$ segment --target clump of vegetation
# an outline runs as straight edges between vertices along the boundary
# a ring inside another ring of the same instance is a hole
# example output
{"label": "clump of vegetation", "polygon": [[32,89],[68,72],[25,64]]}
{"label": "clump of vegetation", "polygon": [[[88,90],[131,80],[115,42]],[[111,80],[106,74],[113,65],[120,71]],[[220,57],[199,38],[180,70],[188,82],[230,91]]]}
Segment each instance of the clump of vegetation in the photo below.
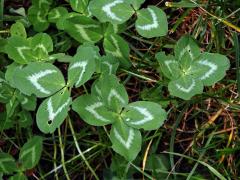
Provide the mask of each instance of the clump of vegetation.
{"label": "clump of vegetation", "polygon": [[0,82],[0,123],[1,127],[0,176],[4,179],[63,179],[139,179],[235,179],[239,179],[239,138],[238,134],[240,77],[239,68],[239,42],[237,32],[240,32],[238,15],[240,11],[235,7],[240,6],[237,2],[212,2],[185,0],[177,2],[160,2],[140,0],[67,0],[63,1],[41,0],[23,1],[1,1],[0,10],[1,29],[0,50],[1,61]]}

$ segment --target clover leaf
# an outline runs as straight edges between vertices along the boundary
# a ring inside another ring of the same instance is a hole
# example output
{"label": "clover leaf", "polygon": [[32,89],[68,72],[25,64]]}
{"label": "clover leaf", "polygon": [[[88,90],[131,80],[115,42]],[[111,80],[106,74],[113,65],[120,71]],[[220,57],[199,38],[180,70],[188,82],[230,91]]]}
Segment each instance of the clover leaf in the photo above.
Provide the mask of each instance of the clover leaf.
{"label": "clover leaf", "polygon": [[9,174],[13,172],[17,171],[17,165],[14,158],[9,154],[7,153],[1,152],[0,155],[0,172],[3,173]]}
{"label": "clover leaf", "polygon": [[89,14],[88,8],[89,0],[70,0],[70,5],[73,10],[79,13],[81,13],[85,15],[89,15]]}
{"label": "clover leaf", "polygon": [[101,126],[109,124],[112,124],[110,135],[110,139],[112,143],[112,147],[114,151],[115,151],[124,157],[129,161],[134,160],[141,149],[141,144],[142,140],[141,135],[139,129],[151,130],[159,128],[163,123],[166,118],[166,113],[159,104],[151,102],[141,101],[136,102],[128,104],[128,96],[126,91],[123,85],[119,82],[118,78],[114,75],[102,74],[104,75],[94,82],[92,89],[91,94],[81,96],[74,100],[72,107],[73,107],[73,110],[77,112],[83,120],[89,124],[97,126]]}
{"label": "clover leaf", "polygon": [[112,147],[114,151],[121,155],[126,159],[129,161],[133,161],[137,156],[141,149],[142,139],[140,131],[129,126],[124,123],[123,121],[119,120],[112,125],[112,127],[110,133],[110,139],[112,143]]}
{"label": "clover leaf", "polygon": [[183,99],[188,100],[195,95],[203,93],[203,86],[210,86],[214,84],[223,78],[230,65],[229,61],[227,57],[223,55],[215,53],[206,53],[208,52],[201,53],[200,49],[193,39],[188,35],[186,35],[180,39],[175,47],[175,57],[171,56],[172,55],[167,56],[161,52],[156,54],[156,57],[160,65],[160,69],[166,77],[170,79],[168,86],[171,95],[179,97]]}
{"label": "clover leaf", "polygon": [[26,66],[22,68],[17,68],[14,73],[14,77],[13,79],[15,87],[20,90],[23,94],[25,94],[29,96],[34,93],[37,97],[47,97],[58,91],[64,87],[65,85],[65,81],[63,76],[59,69],[55,66],[49,63],[42,63],[38,62],[40,63],[30,63]]}
{"label": "clover leaf", "polygon": [[27,35],[24,25],[19,21],[18,21],[12,25],[10,29],[11,36],[18,35],[16,36],[20,36],[26,38],[27,36]]}
{"label": "clover leaf", "polygon": [[102,1],[96,0],[92,0],[89,4],[89,10],[91,14],[95,16],[102,22],[110,22],[113,24],[121,24],[125,22],[134,14],[134,10],[129,2],[130,1],[122,0],[100,0]]}
{"label": "clover leaf", "polygon": [[62,123],[67,116],[69,109],[70,104],[71,106],[72,100],[70,96],[70,92],[66,89],[68,88],[65,88],[63,89],[52,96],[49,97],[43,101],[38,109],[36,117],[37,125],[40,130],[45,133],[52,133],[58,128],[59,128]]}
{"label": "clover leaf", "polygon": [[40,8],[36,6],[31,6],[28,10],[28,18],[31,23],[32,24],[35,31],[40,32],[44,31],[45,30],[49,27],[49,23],[47,19],[47,15],[48,15],[49,8]]}
{"label": "clover leaf", "polygon": [[120,62],[116,61],[116,58],[109,54],[108,54],[104,56],[102,56],[96,61],[97,67],[96,71],[99,73],[111,75],[112,74],[116,74],[117,68],[118,70],[119,63]]}
{"label": "clover leaf", "polygon": [[115,119],[117,119],[113,116],[115,116],[114,112],[109,111],[105,106],[102,100],[100,100],[97,96],[93,95],[83,95],[75,99],[72,105],[72,109],[78,113],[84,121],[91,125],[97,126],[101,126],[109,124],[112,124]]}
{"label": "clover leaf", "polygon": [[34,136],[26,142],[20,150],[19,157],[19,161],[22,165],[25,170],[27,169],[31,169],[31,168],[35,167],[40,159],[42,151],[42,146],[43,141],[42,137],[38,136]]}
{"label": "clover leaf", "polygon": [[143,101],[139,101],[128,104],[127,106],[126,106],[124,111],[122,114],[127,125],[134,128],[139,129],[143,128],[145,130],[151,130],[159,128],[163,123],[166,118],[166,113],[163,109],[159,108],[159,105],[155,103],[151,102]]}
{"label": "clover leaf", "polygon": [[53,51],[53,43],[51,38],[48,34],[44,33],[39,33],[35,35],[35,36],[27,38],[22,37],[17,35],[11,36],[8,40],[8,42],[5,48],[6,52],[11,59],[20,64],[27,64],[31,62],[42,61],[48,61],[53,58],[50,58],[49,53]]}
{"label": "clover leaf", "polygon": [[142,36],[148,38],[157,37],[166,35],[168,31],[168,26],[166,14],[161,9],[154,6],[149,6],[145,9],[142,9],[138,11],[137,10],[137,15],[136,28],[137,32]]}
{"label": "clover leaf", "polygon": [[70,36],[76,40],[81,43],[86,42],[98,42],[103,37],[102,32],[102,30],[99,22],[92,19],[83,15],[77,14],[79,15],[73,14],[74,15],[69,14],[71,15],[66,15],[65,20],[64,19],[61,26],[61,20],[59,23],[60,28],[63,28]]}
{"label": "clover leaf", "polygon": [[77,52],[73,58],[73,61],[70,63],[68,71],[68,83],[71,87],[74,83],[76,88],[82,85],[91,78],[92,75],[95,71],[95,53],[96,53],[93,47],[83,47],[81,45]]}
{"label": "clover leaf", "polygon": [[145,1],[146,0],[129,0],[135,10],[138,10]]}
{"label": "clover leaf", "polygon": [[105,50],[106,54],[110,54],[116,58],[120,63],[121,66],[127,68],[129,68],[131,65],[131,63],[129,59],[129,55],[130,51],[128,43],[120,36],[116,34],[110,34],[112,35],[105,36],[103,45]]}
{"label": "clover leaf", "polygon": [[31,23],[32,24],[35,31],[40,32],[44,31],[45,30],[49,27],[49,23],[47,17],[48,13],[50,9],[50,5],[52,4],[52,0],[34,0],[32,1],[32,5],[28,10],[28,18]]}
{"label": "clover leaf", "polygon": [[48,14],[48,21],[52,23],[57,23],[57,21],[65,15],[68,14],[68,10],[64,7],[57,7],[52,9],[51,9]]}

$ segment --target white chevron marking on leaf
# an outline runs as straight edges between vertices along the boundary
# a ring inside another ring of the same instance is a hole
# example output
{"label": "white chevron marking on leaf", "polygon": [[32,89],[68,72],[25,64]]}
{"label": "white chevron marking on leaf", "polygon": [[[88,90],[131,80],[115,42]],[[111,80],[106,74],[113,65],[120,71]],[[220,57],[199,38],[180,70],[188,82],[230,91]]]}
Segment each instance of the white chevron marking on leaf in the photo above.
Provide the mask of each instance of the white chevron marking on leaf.
{"label": "white chevron marking on leaf", "polygon": [[116,39],[111,35],[112,36],[110,36],[113,42],[114,47],[115,45],[116,50],[115,51],[111,51],[107,49],[105,49],[105,51],[111,54],[116,57],[120,58],[123,57],[122,52],[121,54],[120,48]]}
{"label": "white chevron marking on leaf", "polygon": [[63,111],[63,109],[67,107],[71,100],[71,98],[67,98],[69,99],[63,104],[54,112],[52,103],[52,99],[51,96],[47,102],[47,110],[49,114],[48,117],[49,119],[47,120],[53,121],[57,115]]}
{"label": "white chevron marking on leaf", "polygon": [[117,130],[114,128],[113,127],[113,131],[115,136],[123,146],[124,146],[128,149],[130,148],[134,138],[134,133],[133,129],[130,129],[128,135],[128,139],[126,140],[124,140]]}
{"label": "white chevron marking on leaf", "polygon": [[69,68],[70,70],[76,68],[81,68],[82,70],[81,69],[80,74],[78,79],[76,83],[77,86],[81,81],[83,77],[84,72],[85,74],[87,63],[87,61],[80,61],[82,62],[77,62],[75,63]]}
{"label": "white chevron marking on leaf", "polygon": [[46,20],[41,17],[41,12],[40,10],[37,14],[37,19],[38,21],[43,23],[48,22]]}
{"label": "white chevron marking on leaf", "polygon": [[50,5],[52,3],[47,0],[39,0],[39,4],[38,4],[40,8],[42,4],[45,4]]}
{"label": "white chevron marking on leaf", "polygon": [[35,73],[27,77],[27,78],[36,88],[37,89],[41,92],[45,94],[50,94],[51,92],[47,90],[40,84],[38,82],[39,79],[50,74],[58,72],[55,70],[43,70],[45,71],[41,71],[37,73]]}
{"label": "white chevron marking on leaf", "polygon": [[99,96],[102,96],[102,92],[101,91],[97,85],[95,85],[95,89]]}
{"label": "white chevron marking on leaf", "polygon": [[28,103],[28,100],[25,96],[23,100],[21,103],[23,105]]}
{"label": "white chevron marking on leaf", "polygon": [[199,78],[202,80],[204,80],[214,73],[217,69],[218,68],[216,64],[213,63],[208,61],[209,60],[204,60],[197,62],[202,65],[208,66],[210,68],[209,71],[208,71],[201,77]]}
{"label": "white chevron marking on leaf", "polygon": [[14,162],[11,158],[5,157],[7,158],[1,158],[0,163],[0,168],[4,171],[2,172],[7,172],[9,171],[5,168],[4,163],[4,162],[8,162],[6,164],[10,162]]}
{"label": "white chevron marking on leaf", "polygon": [[179,84],[176,84],[176,86],[179,90],[184,92],[187,93],[189,93],[192,89],[193,91],[193,87],[194,88],[196,84],[195,80],[192,80],[192,81],[191,85],[187,88],[186,88]]}
{"label": "white chevron marking on leaf", "polygon": [[152,22],[153,20],[152,24],[143,25],[139,25],[136,27],[142,30],[149,31],[150,31],[150,30],[158,28],[159,24],[158,23],[156,14],[152,9],[148,8],[147,10],[148,10],[152,18]]}
{"label": "white chevron marking on leaf", "polygon": [[179,58],[180,60],[186,52],[188,52],[190,56],[190,57],[193,61],[194,57],[192,53],[191,48],[188,44],[180,53]]}
{"label": "white chevron marking on leaf", "polygon": [[117,5],[118,4],[124,3],[123,0],[116,0],[103,6],[102,9],[106,14],[108,17],[114,20],[118,21],[122,21],[122,19],[116,16],[117,15],[113,12],[112,12],[111,8]]}
{"label": "white chevron marking on leaf", "polygon": [[170,69],[170,64],[176,64],[178,62],[174,60],[167,60],[169,61],[164,61],[165,65],[166,65],[170,72],[171,73],[173,73],[171,67]]}
{"label": "white chevron marking on leaf", "polygon": [[111,89],[109,94],[108,97],[108,103],[110,104],[111,103],[111,99],[114,97],[118,99],[122,104],[125,104],[125,101],[121,96],[115,89]]}
{"label": "white chevron marking on leaf", "polygon": [[132,122],[130,122],[131,124],[136,125],[141,125],[147,122],[152,121],[154,117],[153,116],[147,109],[143,107],[132,106],[130,107],[136,110],[144,116],[144,117],[143,119]]}
{"label": "white chevron marking on leaf", "polygon": [[111,64],[107,62],[103,62],[103,64],[106,64],[109,68],[109,74],[112,74],[112,65]]}
{"label": "white chevron marking on leaf", "polygon": [[36,51],[37,49],[41,49],[44,53],[48,54],[48,52],[46,48],[43,44],[39,44],[32,50]]}
{"label": "white chevron marking on leaf", "polygon": [[19,158],[23,159],[24,156],[28,156],[29,157],[30,155],[31,159],[31,162],[33,165],[36,160],[35,151],[35,147],[36,146],[32,147],[22,152],[21,157]]}
{"label": "white chevron marking on leaf", "polygon": [[86,107],[85,109],[89,112],[97,119],[104,122],[109,122],[111,121],[105,118],[96,111],[96,109],[103,106],[103,103],[101,102],[97,102],[93,104]]}
{"label": "white chevron marking on leaf", "polygon": [[92,28],[96,28],[100,26],[95,25],[91,24],[93,25],[85,25],[75,24],[74,26],[80,34],[83,39],[90,42],[93,42],[90,37],[87,33],[85,29]]}
{"label": "white chevron marking on leaf", "polygon": [[25,55],[23,54],[23,50],[30,50],[31,48],[30,47],[22,46],[23,47],[18,47],[16,48],[19,54],[22,58],[22,59],[26,59]]}
{"label": "white chevron marking on leaf", "polygon": [[50,18],[53,19],[57,19],[61,17],[61,16],[60,12],[56,9],[54,11],[55,15]]}

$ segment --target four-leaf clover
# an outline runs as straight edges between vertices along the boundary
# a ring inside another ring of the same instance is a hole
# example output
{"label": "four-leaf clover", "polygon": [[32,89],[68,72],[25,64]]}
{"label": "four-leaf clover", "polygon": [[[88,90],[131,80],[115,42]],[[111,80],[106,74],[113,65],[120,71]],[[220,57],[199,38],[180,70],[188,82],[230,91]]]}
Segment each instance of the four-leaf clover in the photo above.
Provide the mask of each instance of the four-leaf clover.
{"label": "four-leaf clover", "polygon": [[193,39],[188,35],[186,35],[180,39],[177,43],[175,47],[175,57],[171,55],[167,56],[162,52],[156,54],[156,57],[160,65],[160,69],[165,76],[170,79],[168,86],[171,95],[179,97],[183,99],[188,100],[192,97],[197,94],[202,94],[204,86],[210,86],[214,84],[225,76],[226,70],[228,70],[230,65],[229,61],[227,57],[223,55],[215,53],[209,53],[207,52],[201,53],[200,49]]}

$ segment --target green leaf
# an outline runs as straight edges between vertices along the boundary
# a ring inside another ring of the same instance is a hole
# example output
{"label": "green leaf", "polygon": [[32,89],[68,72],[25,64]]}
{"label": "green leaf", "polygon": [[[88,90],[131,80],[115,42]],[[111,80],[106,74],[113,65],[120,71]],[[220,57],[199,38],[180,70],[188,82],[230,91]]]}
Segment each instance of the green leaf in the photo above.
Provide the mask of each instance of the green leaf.
{"label": "green leaf", "polygon": [[7,112],[0,112],[0,131],[3,132],[1,131],[6,130],[14,127],[15,125],[15,119],[14,119],[7,117]]}
{"label": "green leaf", "polygon": [[26,64],[33,60],[34,58],[33,59],[30,43],[31,42],[23,37],[17,36],[13,36],[8,39],[8,42],[5,48],[9,58],[20,64]]}
{"label": "green leaf", "polygon": [[128,95],[125,89],[124,85],[123,85],[119,83],[119,79],[114,75],[106,75],[100,79],[101,87],[100,86],[102,97],[102,99],[105,105],[110,109],[115,112],[120,112],[124,106],[126,106],[128,103]]}
{"label": "green leaf", "polygon": [[106,54],[110,54],[116,58],[120,63],[120,65],[126,68],[129,68],[131,65],[131,63],[129,59],[129,55],[130,51],[128,43],[120,36],[115,34],[111,34],[113,35],[106,36],[104,39],[104,44],[103,42],[104,49],[106,53]]}
{"label": "green leaf", "polygon": [[230,67],[230,63],[227,57],[223,55],[215,53],[202,53],[196,60],[193,64],[192,66],[194,66],[196,70],[197,69],[201,69],[201,72],[196,74],[195,73],[195,77],[202,81],[205,86],[210,86],[222,79],[226,74],[226,72],[229,68]]}
{"label": "green leaf", "polygon": [[91,56],[94,56],[95,59],[99,59],[101,56],[99,52],[100,50],[98,46],[94,45],[94,43],[90,42],[85,42],[77,48],[77,53],[79,53],[79,51],[82,51],[82,48],[91,48],[92,50],[93,55]]}
{"label": "green leaf", "polygon": [[5,78],[7,82],[11,87],[15,87],[14,84],[13,77],[14,73],[17,68],[21,68],[22,65],[20,65],[17,63],[14,62],[12,63],[11,64],[7,66],[7,69],[5,73]]}
{"label": "green leaf", "polygon": [[27,37],[26,31],[24,25],[20,22],[18,21],[12,25],[10,29],[11,36],[15,36],[13,35],[19,36],[24,38],[28,38]]}
{"label": "green leaf", "polygon": [[171,95],[179,97],[185,100],[188,100],[193,96],[197,94],[201,94],[203,91],[203,84],[202,82],[198,80],[193,78],[192,76],[188,75],[187,76],[183,76],[176,80],[171,81],[168,85],[168,89],[169,89]]}
{"label": "green leaf", "polygon": [[19,101],[17,99],[17,93],[15,90],[14,92],[10,99],[9,98],[9,102],[6,104],[6,107],[7,117],[11,117],[14,116],[15,111],[18,105],[19,105]]}
{"label": "green leaf", "polygon": [[100,68],[99,66],[99,70],[98,72],[109,75],[114,74],[116,74],[117,68],[118,70],[119,62],[111,55],[109,54],[105,56],[101,56],[101,59],[100,57],[98,61]]}
{"label": "green leaf", "polygon": [[27,66],[21,69],[16,69],[14,75],[14,83],[17,88],[24,94],[29,95],[34,94],[38,97],[46,97],[51,95],[61,89],[65,86],[65,81],[63,76],[59,69],[57,68],[53,65],[49,63],[29,63]]}
{"label": "green leaf", "polygon": [[12,88],[9,84],[4,78],[4,72],[3,74],[0,70],[0,102],[5,103],[9,102],[9,101],[13,95],[15,90],[15,89]]}
{"label": "green leaf", "polygon": [[168,24],[166,14],[161,9],[154,6],[149,6],[145,9],[142,9],[138,11],[137,12],[137,17],[138,17],[135,24],[137,32],[142,36],[147,38],[151,38],[155,37],[164,36],[167,34],[168,30]]}
{"label": "green leaf", "polygon": [[146,0],[130,0],[131,3],[135,10],[138,10],[145,1]]}
{"label": "green leaf", "polygon": [[37,113],[36,119],[38,128],[44,133],[53,133],[56,129],[60,127],[64,120],[67,117],[68,113],[70,104],[71,106],[72,100],[70,96],[70,92],[66,89],[64,89],[52,96],[44,100],[39,107]]}
{"label": "green leaf", "polygon": [[100,99],[102,99],[102,88],[101,90],[102,85],[102,81],[100,79],[96,79],[92,85],[91,88],[91,94],[99,98]]}
{"label": "green leaf", "polygon": [[90,79],[92,75],[95,71],[95,52],[93,48],[89,47],[83,47],[78,50],[77,54],[73,57],[73,61],[70,63],[68,71],[68,85],[69,83],[72,87],[75,83],[75,87],[78,87],[82,85]]}
{"label": "green leaf", "polygon": [[22,173],[20,172],[16,174],[15,175],[10,177],[9,180],[27,180],[27,177]]}
{"label": "green leaf", "polygon": [[134,10],[131,6],[129,2],[125,0],[100,0],[102,1],[96,0],[92,0],[89,4],[89,11],[95,16],[102,22],[110,22],[113,24],[121,24],[125,22],[134,14]]}
{"label": "green leaf", "polygon": [[79,114],[82,119],[87,123],[94,126],[101,126],[109,124],[111,124],[115,121],[116,117],[116,114],[115,114],[105,107],[104,103],[96,96],[92,95],[83,95],[75,99],[72,105],[72,109]]}
{"label": "green leaf", "polygon": [[195,59],[201,54],[200,49],[193,38],[189,35],[186,35],[179,39],[176,45],[174,50],[175,54],[175,58],[179,61],[180,65],[183,70],[187,70],[190,66],[192,62]]}
{"label": "green leaf", "polygon": [[142,138],[139,130],[132,128],[128,126],[120,120],[117,120],[112,126],[110,133],[110,139],[112,143],[112,147],[114,151],[123,156],[126,160],[131,161],[133,161],[137,156],[141,149]]}
{"label": "green leaf", "polygon": [[26,96],[23,94],[19,93],[17,96],[18,101],[20,102],[23,109],[30,111],[34,111],[36,108],[37,103],[37,99],[36,96],[32,95],[33,96]]}
{"label": "green leaf", "polygon": [[55,7],[57,8],[53,8],[50,12],[49,10],[48,17],[48,21],[52,23],[55,23],[61,18],[65,15],[68,14],[68,10],[64,7]]}
{"label": "green leaf", "polygon": [[70,36],[76,40],[81,43],[86,42],[98,42],[103,37],[102,34],[102,30],[100,26],[100,23],[88,17],[82,15],[78,15],[73,17],[67,18],[66,19],[63,24],[64,28],[64,29]]}
{"label": "green leaf", "polygon": [[32,0],[32,5],[38,7],[39,8],[43,8],[48,9],[52,3],[53,0]]}
{"label": "green leaf", "polygon": [[159,104],[153,102],[143,101],[139,101],[131,103],[130,103],[125,109],[122,115],[124,117],[125,123],[134,128],[141,129],[139,128],[143,128],[145,130],[151,130],[158,129],[163,124],[167,117],[167,113],[162,108]]}
{"label": "green leaf", "polygon": [[77,16],[79,16],[79,13],[73,12],[69,13],[68,13],[62,16],[56,23],[57,28],[60,30],[64,30],[65,23],[67,19]]}
{"label": "green leaf", "polygon": [[149,170],[153,172],[153,176],[159,179],[163,178],[163,179],[167,178],[168,174],[162,172],[166,172],[170,170],[171,166],[169,161],[169,157],[168,157],[164,154],[151,154],[148,158],[147,162],[146,163],[146,170]]}
{"label": "green leaf", "polygon": [[72,9],[77,12],[81,13],[85,15],[89,15],[88,8],[89,0],[70,0],[70,4]]}
{"label": "green leaf", "polygon": [[7,153],[1,152],[0,155],[0,172],[3,173],[9,174],[10,173],[17,171],[17,166],[15,160],[11,155]]}
{"label": "green leaf", "polygon": [[48,57],[48,53],[52,51],[53,51],[53,43],[51,38],[48,34],[44,33],[38,33],[31,39],[31,43],[32,53],[35,59],[39,61],[46,59]]}
{"label": "green leaf", "polygon": [[109,36],[113,34],[118,34],[122,33],[126,30],[127,26],[126,23],[122,24],[115,24],[107,23],[103,25],[106,25],[102,28],[106,28],[104,30],[104,36]]}
{"label": "green leaf", "polygon": [[177,79],[181,74],[181,72],[178,61],[176,61],[174,56],[168,55],[170,56],[166,56],[164,52],[160,52],[155,55],[155,56],[158,61],[160,65],[160,68],[163,73],[167,78],[172,79]]}
{"label": "green leaf", "polygon": [[47,21],[48,9],[49,8],[40,8],[36,6],[31,6],[28,10],[28,18],[31,23],[32,24],[35,31],[40,32],[45,31],[49,26],[49,22]]}
{"label": "green leaf", "polygon": [[38,136],[34,136],[26,142],[20,150],[19,157],[19,161],[22,165],[22,166],[25,170],[30,169],[36,166],[38,163],[40,159],[42,151],[43,141],[42,137]]}
{"label": "green leaf", "polygon": [[17,117],[18,115],[18,121],[20,128],[26,128],[32,125],[33,124],[33,120],[31,115],[30,112],[26,111],[20,111],[22,112],[18,112]]}

